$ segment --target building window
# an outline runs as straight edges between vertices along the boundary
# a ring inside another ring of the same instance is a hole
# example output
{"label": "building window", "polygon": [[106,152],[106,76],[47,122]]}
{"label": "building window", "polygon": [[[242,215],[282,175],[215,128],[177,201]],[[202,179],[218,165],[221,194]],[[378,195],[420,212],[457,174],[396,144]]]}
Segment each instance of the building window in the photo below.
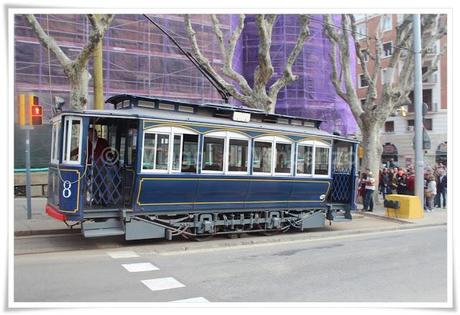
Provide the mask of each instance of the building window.
{"label": "building window", "polygon": [[[423,123],[426,130],[432,130],[432,119],[424,119],[424,121]],[[412,127],[412,129],[415,125],[415,121],[412,119],[411,119],[407,121],[408,123],[408,127]]]}
{"label": "building window", "polygon": [[359,40],[363,39],[367,37],[367,23],[356,24],[356,38]]}
{"label": "building window", "polygon": [[392,29],[392,16],[390,15],[385,15],[383,16],[382,17],[382,32],[389,31]]}
{"label": "building window", "polygon": [[394,132],[394,121],[388,121],[386,122],[385,123],[385,132]]}
{"label": "building window", "polygon": [[383,56],[381,57],[388,57],[392,55],[393,53],[393,47],[392,42],[386,42],[388,43],[384,43],[382,49],[383,47],[383,53],[382,51]]}
{"label": "building window", "polygon": [[366,79],[364,74],[360,74],[359,79],[359,86],[360,88],[367,87],[368,87],[368,83],[367,79]]}
{"label": "building window", "polygon": [[[433,110],[432,103],[432,89],[424,89],[423,92],[423,103],[426,103],[428,107],[428,110],[429,112]],[[408,112],[414,112],[414,96],[413,92],[410,92],[409,97],[409,98],[411,101],[411,102],[408,106]]]}
{"label": "building window", "polygon": [[382,68],[381,77],[382,84],[389,83],[390,81],[390,70],[389,72],[387,68],[383,69]]}

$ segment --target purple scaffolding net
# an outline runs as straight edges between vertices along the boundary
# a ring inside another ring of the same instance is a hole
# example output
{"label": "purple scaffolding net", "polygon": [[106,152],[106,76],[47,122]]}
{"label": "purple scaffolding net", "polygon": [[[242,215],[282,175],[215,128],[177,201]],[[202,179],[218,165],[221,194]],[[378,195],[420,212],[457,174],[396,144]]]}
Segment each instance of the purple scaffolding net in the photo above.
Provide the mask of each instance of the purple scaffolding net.
{"label": "purple scaffolding net", "polygon": [[[343,135],[356,133],[357,125],[349,107],[336,93],[330,79],[332,70],[329,59],[330,43],[323,31],[323,15],[312,15],[310,25],[311,35],[307,40],[302,51],[293,66],[293,73],[299,75],[298,80],[291,83],[279,92],[276,107],[276,112],[282,114],[325,120],[321,128],[330,132],[338,131]],[[296,42],[299,32],[299,19],[297,15],[279,15],[273,28],[272,35],[271,57],[275,75],[268,85],[273,83],[282,73],[289,55]],[[242,35],[244,56],[244,75],[252,86],[254,71],[258,63],[257,58],[258,36],[255,21],[255,17],[250,15],[246,19],[245,29]],[[352,76],[355,77],[355,65],[354,60],[351,66]],[[336,16],[334,21],[339,25]],[[353,54],[354,50],[352,46],[350,50]],[[356,59],[352,56],[351,60]]]}
{"label": "purple scaffolding net", "polygon": [[[210,102],[222,102],[218,92],[177,48],[171,41],[141,15],[119,14],[115,18],[104,38],[104,94],[106,98],[116,94],[125,93],[190,101],[199,103]],[[293,73],[299,75],[299,79],[280,91],[276,108],[277,113],[320,119],[325,120],[321,128],[330,131],[338,130],[342,134],[353,134],[356,130],[356,124],[347,104],[338,97],[330,81],[329,43],[323,32],[322,15],[313,15],[310,26],[311,34],[293,67]],[[69,91],[69,84],[56,57],[41,46],[23,16],[17,15],[15,19],[15,92],[32,92],[37,94],[45,108],[45,116],[51,116],[52,95],[58,95],[68,99]],[[70,58],[75,58],[81,50],[89,34],[90,26],[85,15],[36,15],[47,33],[54,37],[58,44]],[[279,15],[273,29],[271,56],[275,72],[274,80],[281,75],[286,61],[299,33],[298,15]],[[247,15],[244,30],[237,44],[233,62],[235,70],[243,74],[252,86],[254,69],[257,65],[257,54],[258,36],[254,21],[254,15]],[[210,15],[192,15],[193,26],[197,34],[198,43],[203,53],[220,74],[223,59],[213,30]],[[190,51],[190,44],[185,31],[183,17],[179,15],[159,15],[151,14],[152,18],[169,31],[174,38],[186,49]],[[226,39],[238,21],[238,15],[218,15]],[[241,105],[236,101],[231,98],[231,103]],[[91,94],[89,108],[93,107]],[[351,67],[353,73],[355,68],[354,63]]]}

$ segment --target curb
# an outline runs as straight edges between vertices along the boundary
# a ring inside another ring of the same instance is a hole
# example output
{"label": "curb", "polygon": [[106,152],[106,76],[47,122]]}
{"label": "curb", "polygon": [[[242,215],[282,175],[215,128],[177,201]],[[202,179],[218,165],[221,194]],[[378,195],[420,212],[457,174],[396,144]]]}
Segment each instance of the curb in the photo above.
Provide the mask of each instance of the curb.
{"label": "curb", "polygon": [[381,215],[370,212],[369,212],[359,211],[361,212],[356,212],[364,216],[366,216],[374,218],[383,220],[388,221],[399,223],[408,224],[414,224],[413,222],[397,218],[385,216],[386,215]]}

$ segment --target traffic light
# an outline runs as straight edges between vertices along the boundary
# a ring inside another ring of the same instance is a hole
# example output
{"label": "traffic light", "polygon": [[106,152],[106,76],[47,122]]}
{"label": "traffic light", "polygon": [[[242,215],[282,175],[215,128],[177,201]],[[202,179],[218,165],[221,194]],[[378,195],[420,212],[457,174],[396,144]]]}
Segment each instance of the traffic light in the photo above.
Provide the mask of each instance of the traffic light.
{"label": "traffic light", "polygon": [[41,105],[39,105],[39,98],[36,96],[30,95],[29,98],[29,114],[30,112],[29,119],[29,124],[32,125],[42,125],[43,109]]}

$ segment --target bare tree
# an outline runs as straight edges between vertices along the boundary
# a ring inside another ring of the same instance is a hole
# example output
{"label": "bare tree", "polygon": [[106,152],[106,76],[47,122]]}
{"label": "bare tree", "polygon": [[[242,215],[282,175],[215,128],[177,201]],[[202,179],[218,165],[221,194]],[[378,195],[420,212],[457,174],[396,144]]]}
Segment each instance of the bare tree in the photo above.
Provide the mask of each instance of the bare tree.
{"label": "bare tree", "polygon": [[43,29],[37,20],[34,15],[25,15],[25,16],[42,45],[54,53],[63,68],[64,72],[69,80],[70,86],[70,105],[72,109],[81,110],[87,107],[88,99],[88,86],[91,76],[87,69],[88,60],[99,42],[101,41],[110,24],[113,19],[114,15],[98,15],[88,14],[87,16],[91,24],[92,28],[87,42],[78,56],[73,61],[68,57],[57,44],[53,37],[49,36]]}
{"label": "bare tree", "polygon": [[236,45],[244,27],[245,15],[241,14],[237,26],[233,31],[228,41],[225,41],[218,17],[212,14],[213,31],[217,37],[219,46],[224,60],[222,68],[222,73],[226,76],[227,80],[217,73],[209,61],[202,53],[198,45],[196,34],[192,27],[190,15],[185,15],[184,18],[186,30],[191,43],[192,53],[202,66],[216,78],[229,92],[234,98],[239,100],[245,105],[249,107],[262,109],[268,112],[274,113],[278,94],[280,90],[288,84],[298,79],[298,76],[292,73],[292,66],[302,49],[306,40],[310,34],[309,25],[310,19],[308,15],[300,15],[300,31],[295,45],[288,58],[282,75],[272,84],[268,87],[268,82],[272,78],[274,71],[270,55],[271,39],[273,26],[276,20],[276,15],[257,15],[255,20],[259,37],[258,56],[258,65],[254,72],[254,83],[252,88],[244,77],[233,69],[232,63]]}
{"label": "bare tree", "polygon": [[[389,116],[402,106],[407,105],[410,101],[408,97],[413,88],[414,59],[413,54],[412,15],[405,15],[403,21],[397,28],[397,36],[393,46],[392,54],[387,68],[385,78],[380,78],[383,84],[381,91],[377,88],[377,79],[382,76],[382,19],[376,34],[360,40],[353,15],[341,15],[341,27],[336,27],[330,15],[326,15],[324,24],[326,34],[331,43],[330,57],[332,68],[331,80],[339,96],[347,102],[362,134],[362,146],[364,150],[362,169],[369,168],[374,174],[378,174],[381,157],[382,148],[379,137],[381,129]],[[446,35],[446,23],[445,16],[437,15],[422,15],[422,60],[438,40]],[[365,80],[368,85],[366,97],[363,105],[358,97],[354,82],[355,78],[351,74],[351,62],[350,42],[353,46]],[[433,60],[424,74],[424,79],[437,70],[437,66],[441,52]]]}

